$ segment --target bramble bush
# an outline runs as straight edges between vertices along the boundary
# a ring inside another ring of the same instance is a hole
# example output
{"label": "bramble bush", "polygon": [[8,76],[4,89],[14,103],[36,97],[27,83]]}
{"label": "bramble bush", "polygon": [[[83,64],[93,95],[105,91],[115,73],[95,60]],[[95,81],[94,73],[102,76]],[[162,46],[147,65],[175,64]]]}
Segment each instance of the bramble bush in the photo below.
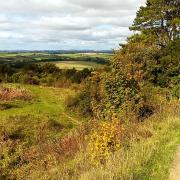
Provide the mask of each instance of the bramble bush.
{"label": "bramble bush", "polygon": [[119,135],[120,131],[119,122],[116,120],[115,120],[111,122],[103,122],[99,123],[98,127],[88,136],[88,145],[87,147],[91,162],[96,165],[103,164],[105,164],[106,161],[110,156],[115,151],[119,148],[120,148]]}

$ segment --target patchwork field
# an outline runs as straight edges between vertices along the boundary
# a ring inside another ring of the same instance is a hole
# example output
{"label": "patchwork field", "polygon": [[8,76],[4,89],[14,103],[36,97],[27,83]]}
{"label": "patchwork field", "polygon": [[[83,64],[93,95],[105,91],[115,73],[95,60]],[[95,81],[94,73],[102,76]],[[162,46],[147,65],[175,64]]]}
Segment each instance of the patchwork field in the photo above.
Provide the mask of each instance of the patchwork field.
{"label": "patchwork field", "polygon": [[58,67],[68,69],[75,68],[79,70],[81,70],[84,68],[102,68],[104,64],[107,64],[110,60],[112,58],[112,54],[104,53],[78,53],[68,54],[70,53],[64,54],[54,54],[42,52],[15,53],[5,53],[1,52],[0,55],[0,64],[5,63],[12,63],[18,65],[24,65],[28,63],[36,63],[43,62],[41,63],[48,62],[57,62]]}

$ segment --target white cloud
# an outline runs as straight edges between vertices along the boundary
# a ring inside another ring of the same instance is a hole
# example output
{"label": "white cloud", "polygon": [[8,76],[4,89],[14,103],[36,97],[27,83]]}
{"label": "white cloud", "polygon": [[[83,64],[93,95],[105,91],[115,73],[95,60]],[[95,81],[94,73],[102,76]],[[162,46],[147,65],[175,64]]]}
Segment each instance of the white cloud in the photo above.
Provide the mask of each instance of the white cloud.
{"label": "white cloud", "polygon": [[128,29],[128,28],[132,23],[139,6],[144,4],[146,0],[125,0],[127,1],[119,0],[93,0],[89,1],[81,0],[4,0],[0,0],[0,49],[53,49],[51,48],[58,49],[108,49],[116,47],[119,43],[123,41],[131,34]]}

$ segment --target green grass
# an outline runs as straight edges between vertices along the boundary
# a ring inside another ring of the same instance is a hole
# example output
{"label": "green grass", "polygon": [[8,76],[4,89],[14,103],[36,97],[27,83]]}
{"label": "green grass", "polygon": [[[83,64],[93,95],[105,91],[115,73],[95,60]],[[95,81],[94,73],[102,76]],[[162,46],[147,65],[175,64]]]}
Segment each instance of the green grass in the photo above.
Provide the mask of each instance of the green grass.
{"label": "green grass", "polygon": [[142,170],[137,171],[134,176],[136,180],[137,179],[147,180],[150,178],[153,180],[163,180],[167,179],[168,180],[169,175],[169,171],[171,166],[174,155],[174,151],[175,152],[178,145],[180,145],[180,119],[169,119],[167,123],[169,123],[166,130],[159,135],[162,136],[158,138],[155,140],[159,141],[158,143],[153,145],[152,147],[156,148],[156,150],[154,149],[150,157],[147,161],[142,169]]}
{"label": "green grass", "polygon": [[[0,110],[0,118],[1,116],[0,126],[5,128],[8,132],[17,131],[19,128],[25,135],[27,130],[30,134],[31,129],[34,132],[33,137],[29,134],[29,139],[31,138],[33,139],[38,133],[37,129],[44,126],[46,128],[45,131],[47,130],[48,136],[47,138],[52,137],[50,138],[60,137],[66,133],[71,129],[77,125],[76,120],[72,121],[72,119],[76,119],[75,115],[71,113],[67,112],[64,106],[64,100],[66,95],[74,93],[69,89],[60,89],[43,87],[26,85],[20,85],[29,91],[33,95],[33,100],[29,102],[23,101],[3,102],[9,108]],[[53,122],[56,127],[57,125],[57,130],[54,131],[53,127],[47,127],[49,126],[53,126]],[[13,86],[20,86],[18,85],[10,85]],[[1,101],[1,106],[3,103]],[[58,128],[59,125],[59,130]]]}
{"label": "green grass", "polygon": [[0,112],[1,117],[12,115],[23,115],[28,114],[33,112],[34,115],[45,113],[48,114],[57,114],[63,111],[64,111],[63,106],[63,98],[66,93],[70,93],[70,90],[64,89],[59,90],[59,89],[34,86],[26,85],[21,85],[21,87],[25,87],[28,91],[29,90],[32,95],[35,99],[33,103],[27,104],[22,104],[25,102],[20,102],[19,105],[23,105],[22,108],[15,109],[13,108],[9,110]]}
{"label": "green grass", "polygon": [[28,85],[10,84],[3,84],[3,86],[7,86],[13,90],[14,93],[16,88],[22,88],[28,91],[28,95],[31,95],[32,99],[16,100],[7,101],[4,100],[0,102],[0,107],[4,106],[4,108],[0,108],[0,179],[26,179],[37,170],[39,172],[43,171],[38,169],[43,166],[41,165],[47,163],[55,154],[62,158],[64,162],[66,160],[66,156],[62,154],[63,150],[60,149],[61,140],[65,138],[69,133],[74,130],[77,125],[81,124],[81,119],[76,113],[68,112],[65,108],[64,102],[66,95],[76,93],[70,89],[62,89],[44,87]]}

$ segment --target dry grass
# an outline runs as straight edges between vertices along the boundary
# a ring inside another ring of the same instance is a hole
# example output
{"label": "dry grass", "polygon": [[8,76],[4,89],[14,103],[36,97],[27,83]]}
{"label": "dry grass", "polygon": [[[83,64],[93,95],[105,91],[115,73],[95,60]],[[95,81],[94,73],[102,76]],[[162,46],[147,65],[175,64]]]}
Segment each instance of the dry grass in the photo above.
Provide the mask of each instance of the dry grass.
{"label": "dry grass", "polygon": [[142,123],[135,126],[131,124],[127,127],[125,134],[129,137],[124,141],[123,146],[110,157],[105,166],[93,167],[85,172],[80,174],[78,179],[89,180],[110,180],[115,179],[130,180],[139,179],[162,180],[168,179],[169,174],[169,170],[170,164],[172,160],[173,154],[178,144],[180,144],[180,120],[179,103],[175,103],[165,106],[163,112],[157,114],[146,121]]}
{"label": "dry grass", "polygon": [[[119,140],[121,145],[120,149],[113,153],[111,157],[105,163],[98,166],[92,165],[90,159],[91,155],[83,148],[77,153],[75,157],[64,164],[65,165],[57,163],[56,167],[49,169],[42,177],[46,177],[54,179],[60,179],[58,178],[67,179],[96,180],[114,180],[118,179],[127,180],[146,179],[155,180],[168,179],[169,173],[169,169],[175,149],[180,142],[180,120],[179,103],[173,102],[172,104],[168,104],[162,108],[162,111],[156,114],[148,119],[144,122],[134,124],[130,123],[130,124],[123,125],[124,130],[122,135]],[[96,126],[92,127],[96,129]]]}
{"label": "dry grass", "polygon": [[31,100],[32,98],[32,97],[28,91],[26,89],[17,87],[13,87],[9,86],[9,87],[0,86],[0,100],[5,101],[21,100]]}

